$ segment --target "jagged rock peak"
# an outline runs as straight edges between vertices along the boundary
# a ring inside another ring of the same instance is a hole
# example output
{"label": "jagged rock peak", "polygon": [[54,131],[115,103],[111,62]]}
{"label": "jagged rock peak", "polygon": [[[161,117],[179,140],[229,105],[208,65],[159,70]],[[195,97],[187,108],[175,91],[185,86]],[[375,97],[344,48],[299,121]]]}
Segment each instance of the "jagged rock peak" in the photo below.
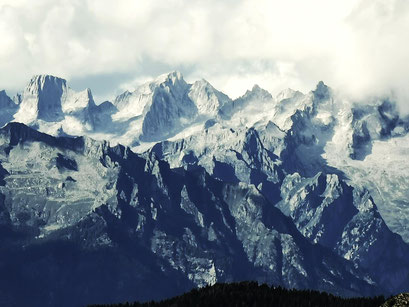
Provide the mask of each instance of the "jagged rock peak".
{"label": "jagged rock peak", "polygon": [[114,105],[120,111],[115,116],[116,119],[121,118],[128,118],[142,115],[147,113],[156,100],[161,100],[163,95],[169,95],[169,92],[177,101],[182,100],[189,87],[183,78],[182,73],[174,71],[168,74],[161,75],[155,79],[138,86],[133,92],[126,91],[115,98]]}
{"label": "jagged rock peak", "polygon": [[15,103],[7,94],[5,90],[1,90],[0,93],[0,108],[5,109],[3,108],[17,107]]}
{"label": "jagged rock peak", "polygon": [[195,104],[198,109],[199,113],[211,116],[216,116],[219,109],[226,103],[230,101],[229,97],[216,89],[205,79],[202,79],[197,81],[192,84],[189,90],[188,96]]}
{"label": "jagged rock peak", "polygon": [[215,90],[215,88],[206,80],[202,78],[202,79],[195,81],[192,86],[195,87],[204,87],[209,88]]}
{"label": "jagged rock peak", "polygon": [[95,104],[91,90],[88,88],[80,92],[76,93],[74,93],[71,89],[71,93],[65,97],[62,102],[62,108],[64,112],[71,112],[76,110],[85,108],[88,106],[95,106]]}
{"label": "jagged rock peak", "polygon": [[0,90],[0,97],[8,97],[8,96],[5,90]]}
{"label": "jagged rock peak", "polygon": [[200,91],[207,94],[208,95],[214,95],[218,96],[218,98],[226,99],[230,99],[227,95],[222,92],[221,92],[214,87],[211,83],[206,80],[202,78],[202,79],[196,81],[192,84],[190,88],[190,92],[196,92]]}
{"label": "jagged rock peak", "polygon": [[167,74],[163,74],[156,78],[154,81],[155,84],[162,84],[171,85],[175,86],[179,84],[182,85],[186,85],[186,83],[181,73],[177,71],[173,71],[173,72]]}
{"label": "jagged rock peak", "polygon": [[297,91],[290,88],[288,88],[286,89],[281,91],[276,95],[275,100],[279,102],[285,99],[288,99],[297,96],[299,96],[304,95],[299,91]]}
{"label": "jagged rock peak", "polygon": [[31,78],[25,90],[25,92],[27,92],[33,94],[37,93],[42,90],[44,90],[48,88],[53,88],[62,89],[67,87],[66,82],[66,80],[55,76],[49,75],[36,75]]}
{"label": "jagged rock peak", "polygon": [[331,95],[331,90],[323,81],[319,81],[317,85],[315,90],[313,92],[314,96],[321,100],[328,99]]}
{"label": "jagged rock peak", "polygon": [[62,118],[62,113],[61,104],[62,98],[66,96],[68,91],[68,88],[64,79],[49,75],[36,75],[29,82],[24,91],[21,102],[19,111],[16,113],[15,118],[18,122],[29,123],[35,121],[36,119],[40,119],[48,121],[55,121]]}
{"label": "jagged rock peak", "polygon": [[259,85],[255,84],[250,91],[248,89],[243,97],[244,98],[256,99],[267,100],[272,100],[273,98],[271,94],[266,90],[260,87]]}
{"label": "jagged rock peak", "polygon": [[131,95],[133,94],[130,91],[126,90],[126,91],[116,97],[113,103],[115,105],[119,104],[122,101]]}

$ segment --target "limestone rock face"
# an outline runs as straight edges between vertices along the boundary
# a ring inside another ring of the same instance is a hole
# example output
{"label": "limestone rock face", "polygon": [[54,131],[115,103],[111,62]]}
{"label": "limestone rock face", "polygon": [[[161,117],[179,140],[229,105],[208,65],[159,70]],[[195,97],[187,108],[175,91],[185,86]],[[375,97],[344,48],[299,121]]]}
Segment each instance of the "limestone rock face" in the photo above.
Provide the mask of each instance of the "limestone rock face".
{"label": "limestone rock face", "polygon": [[39,75],[33,77],[25,89],[23,95],[23,99],[20,105],[19,111],[15,117],[17,121],[29,123],[37,119],[48,121],[56,121],[62,118],[62,100],[64,100],[67,95],[68,88],[65,80],[53,76],[43,75]]}
{"label": "limestone rock face", "polygon": [[[100,300],[105,295],[110,302],[133,298],[148,299],[169,296],[193,287],[241,279],[255,280],[289,287],[318,289],[348,296],[362,294],[370,295],[382,291],[370,281],[369,275],[329,249],[309,242],[286,216],[263,196],[254,185],[242,182],[226,183],[214,178],[199,166],[187,170],[170,168],[168,163],[157,159],[154,155],[142,157],[121,146],[110,147],[107,143],[94,141],[85,137],[72,138],[62,137],[57,138],[41,133],[22,124],[12,123],[0,130],[1,174],[0,228],[9,233],[2,237],[2,258],[10,266],[18,268],[15,278],[25,289],[15,288],[12,283],[1,283],[0,299],[5,300],[11,297],[19,297],[16,291],[23,291],[19,305],[27,305],[26,297],[50,295],[48,299],[36,301],[52,306],[58,301],[69,306]],[[69,288],[74,295],[61,301],[64,292],[58,284],[67,285],[72,278],[76,281]],[[0,267],[1,276],[7,276],[7,267]],[[151,286],[158,282],[164,286],[163,290]],[[133,286],[128,288],[120,285],[125,281]],[[92,280],[93,290],[86,286]],[[144,274],[129,273],[136,270]],[[35,277],[41,274],[41,282]]]}
{"label": "limestone rock face", "polygon": [[[257,85],[237,99],[231,99],[204,80],[189,84],[179,72],[171,72],[123,93],[112,102],[96,103],[89,88],[78,93],[70,89],[65,80],[50,76],[35,76],[23,92],[10,99],[4,91],[0,92],[1,123],[0,142],[0,262],[0,276],[9,276],[8,282],[0,280],[0,302],[7,305],[14,296],[22,298],[18,305],[26,305],[24,298],[40,294],[38,304],[66,301],[69,306],[100,301],[109,302],[156,299],[177,294],[196,286],[247,279],[290,287],[323,290],[342,295],[394,294],[409,291],[409,227],[409,163],[409,119],[399,113],[393,101],[385,98],[356,103],[341,98],[322,81],[312,92],[304,93],[288,89],[274,96]],[[32,285],[21,295],[21,283]],[[65,286],[74,294],[66,298]]]}
{"label": "limestone rock face", "polygon": [[[56,77],[48,75],[39,75],[33,77],[24,90],[23,94],[17,96],[18,103],[13,114],[14,118],[9,120],[24,123],[41,131],[54,135],[83,135],[98,128],[98,118],[103,117],[107,114],[105,109],[96,105],[90,89],[86,89],[80,92],[73,91],[67,84],[66,80]],[[105,126],[111,122],[110,113],[105,119]]]}

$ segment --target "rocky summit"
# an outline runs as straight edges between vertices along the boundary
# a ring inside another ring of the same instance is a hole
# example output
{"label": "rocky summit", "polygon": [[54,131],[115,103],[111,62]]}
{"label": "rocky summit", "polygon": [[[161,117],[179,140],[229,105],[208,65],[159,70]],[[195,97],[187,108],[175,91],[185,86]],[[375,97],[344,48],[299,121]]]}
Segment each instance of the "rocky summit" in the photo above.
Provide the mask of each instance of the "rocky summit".
{"label": "rocky summit", "polygon": [[22,93],[10,98],[1,90],[0,169],[0,297],[0,306],[81,306],[87,304],[156,300],[180,294],[194,288],[222,282],[249,280],[290,288],[319,290],[346,297],[357,296],[389,295],[409,290],[409,192],[408,137],[409,119],[401,114],[392,100],[384,99],[357,102],[342,100],[323,81],[307,94],[288,89],[274,96],[257,85],[236,100],[231,99],[204,80],[188,84],[179,72],[172,72],[120,95],[112,102],[95,103],[90,89],[74,92],[65,80],[51,76],[34,76]]}

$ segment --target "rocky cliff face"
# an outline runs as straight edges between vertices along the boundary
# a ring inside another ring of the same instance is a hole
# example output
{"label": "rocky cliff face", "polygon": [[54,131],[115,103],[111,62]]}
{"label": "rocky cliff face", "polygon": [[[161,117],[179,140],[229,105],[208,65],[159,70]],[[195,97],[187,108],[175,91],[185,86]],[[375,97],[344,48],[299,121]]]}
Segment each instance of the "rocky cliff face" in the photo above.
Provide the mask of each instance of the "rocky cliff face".
{"label": "rocky cliff face", "polygon": [[[68,87],[66,80],[57,77],[46,75],[39,75],[33,77],[24,90],[23,94],[17,96],[18,105],[14,107],[10,113],[10,119],[2,125],[12,120],[26,124],[39,130],[54,135],[82,135],[100,128],[99,123],[99,118],[103,118],[108,119],[107,124],[112,121],[110,117],[112,113],[103,108],[96,106],[90,88],[80,92],[74,91]],[[107,103],[114,107],[110,102],[105,102]]]}
{"label": "rocky cliff face", "polygon": [[62,119],[62,101],[66,98],[68,89],[65,80],[56,77],[44,75],[39,75],[32,78],[24,91],[22,100],[19,111],[15,116],[17,121],[29,123],[38,119],[46,121],[57,121]]}
{"label": "rocky cliff face", "polygon": [[0,118],[0,126],[3,126],[9,122],[12,121],[13,117],[16,112],[18,108],[18,105],[8,96],[4,90],[3,90],[1,91],[0,92],[0,107],[1,111]]}
{"label": "rocky cliff face", "polygon": [[[321,289],[344,295],[373,294],[380,290],[367,281],[371,277],[328,249],[308,242],[299,232],[291,221],[276,208],[252,185],[244,183],[224,183],[215,179],[199,166],[191,170],[171,169],[167,163],[150,156],[143,158],[121,146],[112,147],[86,138],[56,138],[40,133],[21,124],[10,124],[1,130],[2,173],[1,200],[2,260],[9,264],[1,269],[3,276],[8,276],[11,268],[16,270],[11,280],[25,285],[24,289],[14,287],[12,282],[4,280],[1,287],[3,301],[17,297],[17,291],[23,291],[19,305],[26,305],[33,299],[33,305],[46,301],[52,306],[55,298],[61,301],[62,292],[58,285],[69,285],[74,295],[65,301],[68,306],[106,299],[110,301],[138,298],[149,299],[178,293],[191,287],[241,279],[249,279],[278,284],[288,287]],[[160,280],[161,288],[149,288]]]}
{"label": "rocky cliff face", "polygon": [[393,292],[397,289],[404,289],[408,274],[406,253],[409,251],[408,247],[399,236],[390,231],[381,217],[372,199],[367,191],[352,187],[343,182],[336,174],[326,175],[319,173],[312,178],[303,178],[296,173],[286,177],[281,188],[282,199],[276,206],[285,214],[291,217],[299,231],[312,242],[325,246],[346,259],[350,260],[358,266],[367,269],[376,281],[389,291]]}
{"label": "rocky cliff face", "polygon": [[[0,285],[0,300],[6,305],[18,296],[20,305],[27,304],[26,297],[36,297],[37,304],[67,300],[67,305],[128,300],[156,299],[180,293],[195,286],[248,279],[291,287],[323,290],[342,295],[388,294],[406,291],[409,280],[408,262],[409,166],[407,162],[409,121],[398,114],[392,100],[375,100],[363,105],[341,100],[321,81],[312,92],[305,94],[288,89],[274,97],[257,85],[234,101],[203,80],[189,85],[178,72],[159,77],[117,97],[114,102],[95,103],[89,89],[75,94],[64,80],[48,76],[35,77],[21,96],[13,100],[0,91],[0,104],[5,107],[4,124],[12,117],[29,125],[11,123],[0,129],[0,236],[2,251],[1,274],[11,277]],[[17,295],[21,283],[29,285],[24,295]]]}

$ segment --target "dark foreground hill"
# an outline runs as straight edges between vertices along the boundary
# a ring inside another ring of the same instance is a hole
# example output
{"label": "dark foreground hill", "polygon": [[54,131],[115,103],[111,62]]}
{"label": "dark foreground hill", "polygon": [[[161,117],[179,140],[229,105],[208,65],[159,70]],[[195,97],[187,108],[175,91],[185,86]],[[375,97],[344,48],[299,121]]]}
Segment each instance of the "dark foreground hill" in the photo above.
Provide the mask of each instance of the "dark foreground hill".
{"label": "dark foreground hill", "polygon": [[387,300],[381,307],[402,307],[409,306],[409,293],[401,293],[403,294],[399,294]]}
{"label": "dark foreground hill", "polygon": [[307,290],[290,290],[279,287],[271,287],[265,284],[261,285],[255,282],[242,282],[238,283],[220,283],[199,289],[195,289],[180,296],[157,302],[154,301],[143,303],[136,302],[132,303],[125,303],[114,305],[92,305],[88,307],[104,306],[117,307],[149,307],[153,306],[158,307],[173,306],[171,307],[194,306],[273,306],[277,307],[310,306],[318,307],[323,306],[327,307],[331,306],[354,307],[377,307],[384,303],[385,299],[381,296],[370,298],[343,298],[322,292]]}

